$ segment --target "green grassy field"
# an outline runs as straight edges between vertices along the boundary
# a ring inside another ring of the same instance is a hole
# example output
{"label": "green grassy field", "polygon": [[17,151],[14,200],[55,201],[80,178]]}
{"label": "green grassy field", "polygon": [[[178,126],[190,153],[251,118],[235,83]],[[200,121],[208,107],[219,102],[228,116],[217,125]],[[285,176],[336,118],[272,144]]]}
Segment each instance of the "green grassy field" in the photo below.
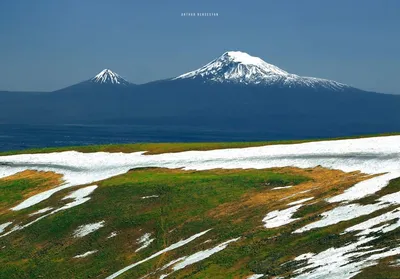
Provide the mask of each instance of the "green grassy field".
{"label": "green grassy field", "polygon": [[[278,275],[289,278],[297,267],[292,261],[298,255],[310,252],[317,253],[333,247],[338,247],[356,239],[355,233],[341,234],[345,228],[394,209],[390,207],[369,215],[299,234],[292,234],[294,230],[320,218],[320,214],[336,206],[324,201],[329,197],[339,194],[356,183],[368,178],[359,172],[349,173],[317,167],[313,169],[281,168],[257,170],[253,169],[190,171],[175,169],[149,168],[135,169],[121,175],[96,183],[99,187],[90,195],[91,199],[86,203],[44,218],[30,226],[0,239],[0,278],[104,278],[126,266],[144,259],[176,242],[211,228],[208,233],[189,244],[151,259],[119,276],[118,278],[156,278],[172,269],[158,270],[172,260],[214,247],[227,240],[240,237],[238,241],[229,244],[227,248],[201,261],[171,274],[168,278],[245,278],[252,274],[264,274],[268,279]],[[25,224],[41,215],[28,217],[33,212],[46,207],[58,208],[68,202],[61,198],[86,185],[60,191],[47,200],[30,208],[19,211],[7,210],[27,197],[61,183],[60,177],[51,173],[25,172],[0,181],[0,225],[12,219],[14,224]],[[121,151],[126,152],[149,150],[154,153],[198,149],[229,148],[257,145],[262,143],[216,143],[212,144],[146,144],[92,147],[81,147],[80,151]],[[285,208],[288,203],[307,197],[313,197],[312,201],[303,206],[293,217],[300,219],[284,226],[271,229],[264,228],[262,220],[268,212]],[[399,268],[389,264],[396,258],[390,257],[377,265],[364,270],[355,278],[400,278]],[[104,227],[82,238],[74,238],[73,233],[80,225],[104,221]],[[363,202],[374,203],[380,196],[400,190],[400,179],[395,179],[389,185]],[[399,229],[387,234],[375,247],[396,247]],[[139,246],[137,239],[149,232],[154,241],[146,248],[136,252]],[[78,259],[73,256],[94,250],[98,251],[87,257]],[[289,185],[295,185],[291,188],[275,190],[271,188]],[[112,232],[118,233],[114,238],[108,238]],[[144,199],[144,196],[158,196]],[[61,149],[46,149],[52,151]]]}
{"label": "green grassy field", "polygon": [[[124,274],[119,278],[139,278],[150,273],[173,259],[212,247],[228,239],[242,237],[239,241],[209,258],[173,274],[172,278],[243,278],[253,273],[260,273],[269,275],[290,274],[294,267],[281,264],[302,253],[321,251],[335,245],[339,245],[351,240],[352,236],[338,236],[338,232],[354,220],[299,235],[289,233],[309,220],[317,218],[318,214],[332,206],[323,201],[325,197],[339,193],[360,179],[358,175],[349,176],[344,173],[322,169],[306,170],[293,169],[189,171],[148,168],[132,170],[128,173],[100,182],[90,201],[82,205],[48,217],[21,231],[0,239],[0,278],[102,278],[130,264],[146,257],[177,241],[208,229],[212,229],[207,235],[189,245],[155,258]],[[313,195],[318,203],[304,207],[300,214],[303,220],[275,229],[264,229],[261,220],[266,213],[272,210],[282,208],[289,199],[284,203],[278,200],[300,190],[310,189],[316,185],[325,185],[323,189],[317,188],[304,196]],[[61,198],[73,190],[65,189],[41,204],[19,212],[1,211],[0,223],[11,218],[22,223],[27,213],[46,207],[55,207],[62,204]],[[97,222],[105,220],[105,227],[85,237],[78,239],[72,237],[73,231],[82,224]],[[148,248],[136,253],[137,245],[136,240],[146,232],[151,233],[155,240]],[[9,187],[20,193],[26,191],[26,187],[36,187],[45,181],[33,180],[30,185],[16,180],[8,183]],[[88,258],[74,259],[74,256],[92,250],[99,250]],[[20,198],[14,194],[10,196],[6,195],[10,202],[3,206],[9,206]],[[274,186],[297,185],[291,188],[271,191]],[[385,273],[391,274],[388,278],[399,278],[388,268],[384,268]],[[113,238],[106,238],[114,231],[119,234]],[[152,194],[160,197],[141,199]],[[376,273],[379,266],[369,271]],[[392,187],[398,190],[397,182]],[[156,273],[149,278],[158,278]],[[327,179],[332,185],[326,185]]]}

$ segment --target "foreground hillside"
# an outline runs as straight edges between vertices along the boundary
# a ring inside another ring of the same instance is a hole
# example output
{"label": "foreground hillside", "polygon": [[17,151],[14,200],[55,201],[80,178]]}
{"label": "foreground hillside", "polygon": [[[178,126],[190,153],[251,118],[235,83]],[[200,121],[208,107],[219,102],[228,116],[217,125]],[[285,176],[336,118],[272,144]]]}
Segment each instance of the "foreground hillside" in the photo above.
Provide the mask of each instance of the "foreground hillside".
{"label": "foreground hillside", "polygon": [[[117,146],[92,148],[83,152],[54,150],[50,153],[3,155],[0,159],[0,278],[269,278],[399,278],[399,244],[400,136],[382,137],[248,147],[237,145],[202,145],[182,146],[170,144],[151,147],[153,155]],[[181,151],[194,148],[203,150],[226,147],[235,148],[204,151]],[[144,152],[146,145],[134,148]]]}

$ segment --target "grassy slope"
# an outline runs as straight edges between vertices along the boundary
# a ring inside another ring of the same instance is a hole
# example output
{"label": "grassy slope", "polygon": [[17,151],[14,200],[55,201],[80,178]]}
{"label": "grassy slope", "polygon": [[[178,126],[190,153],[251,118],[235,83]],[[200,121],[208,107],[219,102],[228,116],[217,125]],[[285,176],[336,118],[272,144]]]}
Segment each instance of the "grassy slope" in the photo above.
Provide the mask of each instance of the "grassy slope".
{"label": "grassy slope", "polygon": [[0,180],[0,217],[5,210],[16,204],[18,202],[20,202],[28,197],[51,188],[58,185],[62,183],[62,175],[56,174],[52,172],[41,172],[31,171],[27,170],[6,178]]}
{"label": "grassy slope", "polygon": [[[300,254],[310,252],[319,252],[333,246],[339,246],[355,239],[353,234],[340,235],[344,228],[367,219],[367,216],[297,235],[290,234],[293,230],[319,218],[319,214],[335,206],[322,201],[327,197],[335,195],[362,179],[361,174],[355,173],[346,174],[339,171],[327,170],[321,168],[302,170],[291,168],[264,170],[234,170],[188,171],[147,168],[134,170],[98,183],[99,187],[91,196],[91,200],[82,205],[48,217],[21,231],[0,239],[0,278],[102,278],[132,263],[140,260],[175,242],[204,230],[212,228],[206,235],[187,245],[158,257],[131,270],[119,278],[139,278],[174,259],[213,247],[231,238],[242,236],[239,241],[209,258],[173,274],[169,278],[243,278],[253,273],[289,275],[295,268],[292,264],[280,265]],[[16,212],[6,210],[22,199],[59,183],[59,177],[43,173],[38,175],[30,173],[0,181],[0,224],[13,219],[14,224],[27,223],[27,214],[48,206],[58,207],[66,202],[60,200],[73,189],[63,190],[46,201],[31,208]],[[254,146],[272,144],[265,142],[250,143],[207,143],[110,145],[70,148],[55,148],[35,150],[36,153],[66,150],[124,152],[148,150],[152,153],[173,152],[195,149],[200,150]],[[261,220],[269,211],[285,208],[287,203],[309,196],[314,196],[314,204],[305,206],[295,214],[303,220],[275,229],[264,229]],[[399,278],[398,268],[389,266],[390,258],[358,274],[358,278]],[[81,239],[72,238],[72,233],[79,225],[105,220],[105,227]],[[146,232],[150,232],[157,239],[147,248],[135,254],[138,245],[135,240]],[[388,187],[363,202],[370,203],[385,194],[400,190],[400,180],[394,180]],[[393,247],[400,232],[397,230],[387,236],[379,245]],[[74,256],[96,248],[99,252],[84,259],[73,259]],[[310,192],[282,201],[281,199],[307,189],[314,189]],[[294,188],[272,191],[271,187],[282,186],[296,183]],[[106,239],[113,230],[119,232],[115,238]],[[149,195],[159,195],[159,198],[140,199]],[[370,215],[374,216],[391,209],[387,209]],[[155,273],[148,278],[158,278]]]}
{"label": "grassy slope", "polygon": [[[0,247],[7,246],[0,250],[0,278],[29,278],[36,278],[40,276],[47,278],[85,278],[102,274],[109,274],[153,252],[161,249],[164,245],[172,243],[206,229],[214,228],[213,237],[224,239],[242,232],[243,228],[227,229],[231,226],[221,220],[207,217],[208,212],[221,204],[237,200],[245,193],[259,191],[267,182],[271,185],[283,185],[302,182],[307,179],[301,176],[255,171],[236,172],[230,171],[189,172],[158,169],[141,169],[103,181],[92,196],[92,200],[85,204],[42,220],[21,232],[5,238],[0,238]],[[71,238],[72,231],[80,225],[105,220],[107,227],[82,239]],[[136,240],[145,232],[152,232],[156,239],[150,248],[140,253],[134,252],[137,247]],[[25,213],[49,206],[56,206],[63,195],[72,190],[65,190],[35,208],[25,210]],[[74,255],[98,248],[100,252],[94,257],[81,260],[72,259]],[[129,274],[135,278],[156,263],[152,261]],[[109,240],[105,238],[113,231],[118,231],[119,235]],[[148,199],[141,199],[142,196],[159,194],[160,198]],[[167,233],[174,228],[174,233]],[[23,216],[12,216],[17,219]]]}
{"label": "grassy slope", "polygon": [[[341,245],[353,239],[352,235],[338,236],[353,220],[299,235],[290,234],[293,229],[318,218],[318,214],[333,207],[322,199],[337,194],[362,179],[359,173],[347,173],[319,168],[303,170],[292,168],[261,170],[229,170],[189,171],[148,168],[134,170],[122,175],[102,181],[87,203],[71,209],[48,217],[21,231],[0,239],[0,274],[0,278],[102,278],[130,264],[146,257],[179,240],[211,228],[209,233],[187,245],[165,254],[134,268],[119,278],[140,278],[176,258],[213,247],[226,240],[241,236],[239,241],[209,258],[173,274],[170,278],[244,278],[252,273],[277,274],[289,274],[295,267],[281,264],[302,253],[322,251],[335,245]],[[261,221],[267,212],[285,207],[288,202],[312,196],[316,204],[307,206],[299,213],[304,219],[276,229],[264,229]],[[17,213],[10,212],[0,215],[0,222],[13,219],[15,223],[26,220],[27,214],[44,207],[65,204],[60,199],[73,189],[66,189],[40,204]],[[82,224],[97,222],[105,220],[105,227],[89,235],[79,239],[72,237],[73,231]],[[146,232],[150,232],[157,239],[147,248],[135,253],[138,245],[135,240]],[[72,259],[76,255],[90,250],[100,250],[95,254],[83,259]],[[312,191],[282,201],[280,199],[307,189]],[[272,187],[290,185],[297,185],[288,189],[270,191]],[[397,191],[399,183],[395,182],[385,191]],[[106,239],[113,230],[119,232],[115,238]],[[370,269],[371,274],[377,274],[380,266]],[[397,278],[396,273],[388,272],[387,278]],[[159,195],[160,198],[140,199],[150,195]],[[396,233],[385,240],[390,244]],[[158,278],[155,273],[148,278]]]}
{"label": "grassy slope", "polygon": [[380,136],[399,135],[399,133],[386,133],[388,134],[366,135],[351,137],[334,138],[324,139],[291,140],[283,141],[270,141],[248,142],[220,142],[198,143],[146,143],[124,144],[116,144],[96,145],[84,146],[62,147],[56,147],[24,150],[4,152],[0,152],[0,156],[19,154],[30,153],[28,154],[41,153],[57,152],[73,150],[83,152],[126,152],[124,153],[144,151],[148,154],[155,154],[193,150],[211,150],[215,149],[238,148],[282,144],[304,143],[305,142],[331,140],[359,138],[365,138],[375,136]]}

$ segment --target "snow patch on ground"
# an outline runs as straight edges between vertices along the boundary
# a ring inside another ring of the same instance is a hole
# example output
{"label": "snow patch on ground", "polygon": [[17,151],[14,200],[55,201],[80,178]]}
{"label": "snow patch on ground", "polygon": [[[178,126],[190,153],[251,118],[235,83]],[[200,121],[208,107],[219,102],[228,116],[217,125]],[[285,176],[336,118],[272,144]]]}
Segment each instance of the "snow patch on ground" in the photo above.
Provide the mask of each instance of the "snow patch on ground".
{"label": "snow patch on ground", "polygon": [[112,238],[116,236],[117,236],[117,232],[111,232],[111,234],[106,238],[108,239]]}
{"label": "snow patch on ground", "polygon": [[289,206],[294,205],[302,204],[303,203],[313,199],[315,197],[308,197],[310,198],[306,198],[296,201],[292,202],[288,204]]}
{"label": "snow patch on ground", "polygon": [[275,187],[270,190],[275,190],[286,189],[294,187],[291,185],[287,186]]}
{"label": "snow patch on ground", "polygon": [[290,195],[280,199],[279,201],[281,201],[289,199],[299,194],[300,193],[295,193]]}
{"label": "snow patch on ground", "polygon": [[49,211],[53,210],[53,207],[48,207],[41,209],[30,214],[29,215],[29,216],[33,216],[48,212]]}
{"label": "snow patch on ground", "polygon": [[79,189],[71,193],[63,198],[62,200],[73,199],[76,201],[84,198],[91,194],[97,187],[97,185],[92,185],[94,186],[90,186]]}
{"label": "snow patch on ground", "polygon": [[391,262],[391,266],[396,267],[400,267],[400,259],[396,260]]}
{"label": "snow patch on ground", "polygon": [[97,185],[91,185],[93,186],[88,186],[84,188],[82,188],[73,192],[69,195],[63,198],[63,200],[68,199],[74,199],[73,201],[68,203],[63,206],[37,218],[34,220],[24,225],[19,225],[14,226],[11,230],[4,234],[0,235],[0,238],[10,234],[15,231],[21,230],[33,224],[46,217],[56,213],[76,206],[84,203],[91,199],[90,198],[86,196],[90,194],[97,188]]}
{"label": "snow patch on ground", "polygon": [[[307,263],[302,267],[295,271],[296,279],[322,278],[345,279],[353,277],[363,269],[370,266],[376,265],[380,259],[400,254],[400,247],[389,249],[388,247],[376,249],[371,245],[365,245],[374,240],[380,239],[375,233],[386,233],[394,230],[400,227],[400,210],[398,208],[391,211],[367,220],[363,222],[345,229],[343,233],[361,231],[355,236],[359,236],[358,241],[336,248],[333,247],[317,254],[310,253],[306,257]],[[330,211],[326,212],[325,218],[309,225],[308,228],[322,226],[344,220],[348,220],[363,215],[368,214],[379,209],[385,208],[391,205],[400,204],[400,193],[398,192],[382,196],[376,204],[363,205],[355,204],[340,206]],[[305,253],[294,260],[303,260]],[[304,231],[308,226],[301,228]]]}
{"label": "snow patch on ground", "polygon": [[103,227],[104,227],[105,222],[104,220],[96,223],[92,223],[84,225],[79,226],[74,232],[73,235],[76,238],[83,237]]}
{"label": "snow patch on ground", "polygon": [[341,194],[327,199],[327,201],[331,203],[338,202],[343,202],[355,200],[360,199],[368,195],[375,193],[383,188],[387,185],[389,181],[400,176],[400,171],[396,171],[389,173],[366,180],[360,182],[356,184],[352,187],[346,190]]}
{"label": "snow patch on ground", "polygon": [[85,253],[74,256],[73,258],[84,258],[88,256],[97,252],[99,251],[97,250],[91,250],[93,251],[89,251]]}
{"label": "snow patch on ground", "polygon": [[181,257],[177,259],[173,260],[166,264],[160,269],[163,270],[164,270],[169,267],[175,264],[176,263],[183,261],[186,257],[184,256],[185,257]]}
{"label": "snow patch on ground", "polygon": [[144,196],[140,198],[142,199],[156,198],[160,197],[157,195],[151,195],[149,196]]}
{"label": "snow patch on ground", "polygon": [[293,214],[303,205],[299,205],[293,206],[283,210],[277,210],[269,212],[263,219],[265,229],[266,228],[273,228],[280,227],[280,226],[288,224],[298,219],[299,218],[292,218]]}
{"label": "snow patch on ground", "polygon": [[298,261],[299,261],[308,259],[314,256],[316,254],[312,253],[304,253],[306,254],[302,254],[298,256],[293,260]]}
{"label": "snow patch on ground", "polygon": [[[238,241],[241,237],[233,239],[224,242],[210,249],[205,250],[197,252],[189,256],[188,256],[181,258],[182,260],[177,263],[173,265],[172,270],[173,271],[169,274],[162,275],[162,279],[168,276],[172,273],[174,272],[182,269],[189,265],[191,265],[198,262],[203,260],[223,250],[227,247],[229,243]],[[171,266],[171,262],[166,266]]]}
{"label": "snow patch on ground", "polygon": [[151,233],[146,233],[138,239],[137,240],[137,244],[141,244],[141,246],[137,249],[134,251],[137,252],[149,246],[155,239],[156,238],[150,239]]}
{"label": "snow patch on ground", "polygon": [[315,187],[313,188],[301,191],[290,195],[280,199],[280,201],[286,200],[291,198],[300,194],[306,193],[312,191],[314,189],[315,189]]}
{"label": "snow patch on ground", "polygon": [[185,268],[187,266],[200,261],[207,258],[216,253],[223,250],[227,247],[229,243],[238,241],[241,237],[233,239],[224,242],[220,244],[213,248],[202,251],[197,252],[187,257],[182,261],[173,266],[172,269],[175,271]]}
{"label": "snow patch on ground", "polygon": [[368,238],[362,237],[357,242],[336,248],[330,248],[324,251],[309,257],[306,264],[293,272],[298,275],[293,278],[300,279],[321,279],[325,278],[336,279],[346,279],[354,277],[357,274],[363,269],[377,264],[379,259],[399,254],[400,252],[400,247],[393,248],[381,253],[377,253],[367,256],[369,254],[382,251],[384,249],[368,250],[362,249],[362,245],[375,239],[373,236]]}
{"label": "snow patch on ground", "polygon": [[[398,208],[394,210],[383,214],[379,216],[375,217],[346,229],[345,232],[360,231],[357,236],[367,235],[371,233],[381,232],[382,233],[386,233],[394,230],[400,227],[400,209]],[[389,224],[389,222],[395,221],[396,219],[396,222]],[[384,223],[382,226],[376,227],[378,225]]]}
{"label": "snow patch on ground", "polygon": [[194,235],[186,239],[182,240],[179,241],[161,250],[142,260],[127,266],[124,268],[114,273],[106,278],[107,279],[111,279],[115,278],[129,270],[136,266],[137,266],[160,255],[164,253],[178,248],[185,245],[190,242],[200,237],[210,231],[210,229],[205,231],[204,231]]}
{"label": "snow patch on ground", "polygon": [[317,228],[323,227],[339,223],[340,222],[349,220],[365,215],[367,215],[383,207],[376,204],[361,205],[359,204],[350,204],[348,205],[339,206],[321,214],[322,219],[304,226],[301,228],[294,231],[294,233],[301,233],[312,229]]}
{"label": "snow patch on ground", "polygon": [[5,222],[7,223],[0,224],[0,233],[4,233],[3,232],[8,226],[12,224],[12,222]]}
{"label": "snow patch on ground", "polygon": [[376,211],[387,207],[391,205],[400,203],[400,192],[390,194],[386,195],[377,200],[380,202],[373,204],[362,205],[358,204],[351,204],[343,205],[339,206],[321,214],[322,219],[304,226],[301,228],[294,231],[294,233],[301,233],[313,229],[327,226],[339,223],[340,222],[350,220],[361,216],[370,214]]}

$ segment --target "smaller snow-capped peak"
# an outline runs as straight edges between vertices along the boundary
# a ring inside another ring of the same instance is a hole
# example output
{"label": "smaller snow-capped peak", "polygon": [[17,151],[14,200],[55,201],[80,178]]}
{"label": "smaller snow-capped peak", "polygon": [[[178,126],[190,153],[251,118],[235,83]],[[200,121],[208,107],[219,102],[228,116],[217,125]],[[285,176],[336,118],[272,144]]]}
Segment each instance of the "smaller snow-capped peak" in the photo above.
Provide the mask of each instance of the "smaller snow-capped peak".
{"label": "smaller snow-capped peak", "polygon": [[121,76],[114,72],[109,69],[105,69],[103,70],[90,80],[91,82],[103,84],[108,84],[125,85],[129,85],[130,83],[121,77]]}
{"label": "smaller snow-capped peak", "polygon": [[276,66],[263,61],[261,58],[252,56],[244,52],[238,51],[228,51],[221,56],[215,59],[198,69],[173,78],[173,80],[192,79],[201,79],[205,82],[210,81],[220,83],[234,83],[250,85],[252,84],[259,85],[270,85],[284,87],[298,87],[321,88],[328,88],[333,90],[340,91],[350,87],[341,83],[329,80],[310,77],[304,77],[289,73]]}

